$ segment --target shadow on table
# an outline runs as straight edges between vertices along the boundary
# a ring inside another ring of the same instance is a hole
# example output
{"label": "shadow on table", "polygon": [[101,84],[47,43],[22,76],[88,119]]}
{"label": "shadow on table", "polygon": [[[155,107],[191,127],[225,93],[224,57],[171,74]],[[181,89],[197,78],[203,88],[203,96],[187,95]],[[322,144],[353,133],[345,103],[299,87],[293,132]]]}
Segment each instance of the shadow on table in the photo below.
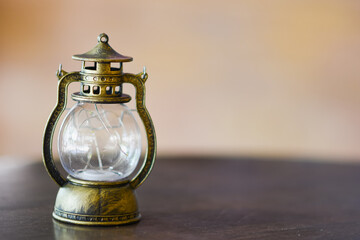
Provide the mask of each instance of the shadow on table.
{"label": "shadow on table", "polygon": [[69,239],[73,240],[94,239],[111,239],[115,236],[122,238],[131,238],[135,237],[135,233],[136,225],[127,225],[126,227],[122,226],[121,227],[117,226],[99,227],[100,226],[93,227],[95,226],[82,226],[70,224],[63,223],[53,220],[54,236],[56,240],[65,240]]}

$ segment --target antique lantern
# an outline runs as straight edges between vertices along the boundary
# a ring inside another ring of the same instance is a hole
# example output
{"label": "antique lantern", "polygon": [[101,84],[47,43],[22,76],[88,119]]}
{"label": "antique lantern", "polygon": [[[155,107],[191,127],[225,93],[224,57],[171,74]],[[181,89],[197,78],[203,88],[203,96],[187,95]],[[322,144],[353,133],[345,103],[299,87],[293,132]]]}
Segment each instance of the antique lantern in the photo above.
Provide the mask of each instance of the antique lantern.
{"label": "antique lantern", "polygon": [[[112,49],[108,43],[108,37],[105,33],[98,35],[98,44],[87,53],[73,56],[73,59],[82,61],[82,67],[80,72],[67,73],[60,68],[57,73],[58,79],[58,98],[56,107],[51,114],[46,126],[43,141],[43,160],[48,173],[60,187],[56,200],[53,215],[55,219],[70,223],[86,225],[115,225],[132,223],[140,219],[135,191],[147,177],[151,170],[155,160],[156,150],[155,130],[150,116],[145,106],[145,82],[148,76],[145,71],[136,75],[123,72],[123,63],[132,61],[131,57],[123,56]],[[52,153],[52,141],[57,122],[66,107],[68,84],[79,81],[81,87],[80,91],[71,95],[72,99],[77,102],[65,117],[60,129],[58,139],[58,150],[61,164],[69,175],[65,179],[55,166]],[[137,168],[141,153],[141,138],[140,129],[132,112],[125,104],[131,100],[130,96],[123,93],[123,83],[130,83],[135,87],[136,93],[135,99],[137,111],[145,129],[147,141],[147,149],[144,160],[140,168]]]}

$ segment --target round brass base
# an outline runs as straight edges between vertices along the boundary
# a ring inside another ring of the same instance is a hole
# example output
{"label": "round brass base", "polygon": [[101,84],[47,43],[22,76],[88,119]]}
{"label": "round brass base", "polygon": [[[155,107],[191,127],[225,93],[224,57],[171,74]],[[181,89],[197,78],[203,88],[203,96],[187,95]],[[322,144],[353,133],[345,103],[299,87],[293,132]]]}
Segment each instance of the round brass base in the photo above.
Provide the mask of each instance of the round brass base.
{"label": "round brass base", "polygon": [[141,217],[139,211],[134,189],[130,186],[128,182],[111,183],[99,182],[92,182],[80,181],[75,179],[69,178],[69,182],[59,189],[53,214],[53,217],[57,220],[68,223],[84,225],[118,225],[134,223],[139,221]]}

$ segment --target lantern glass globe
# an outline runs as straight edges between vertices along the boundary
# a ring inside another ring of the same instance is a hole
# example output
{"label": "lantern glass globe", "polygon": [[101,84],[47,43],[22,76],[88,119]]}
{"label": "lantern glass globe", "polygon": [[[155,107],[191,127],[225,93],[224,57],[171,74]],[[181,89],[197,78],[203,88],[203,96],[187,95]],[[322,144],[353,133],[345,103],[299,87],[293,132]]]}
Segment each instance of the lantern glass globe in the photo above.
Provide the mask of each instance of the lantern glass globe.
{"label": "lantern glass globe", "polygon": [[72,177],[83,180],[96,181],[120,181],[126,179],[135,169],[139,161],[141,150],[141,136],[139,127],[130,109],[124,104],[104,104],[88,103],[80,101],[73,107],[66,116],[61,126],[58,141],[58,150],[61,163],[64,168]]}

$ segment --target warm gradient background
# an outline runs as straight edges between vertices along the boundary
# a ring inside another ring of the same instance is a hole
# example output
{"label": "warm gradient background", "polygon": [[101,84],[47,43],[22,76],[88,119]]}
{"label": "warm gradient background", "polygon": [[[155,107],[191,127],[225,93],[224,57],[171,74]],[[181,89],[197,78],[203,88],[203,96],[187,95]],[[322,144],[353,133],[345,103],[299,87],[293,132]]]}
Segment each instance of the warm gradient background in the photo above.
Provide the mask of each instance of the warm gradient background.
{"label": "warm gradient background", "polygon": [[360,1],[342,0],[258,0],[192,1],[186,0],[130,1],[108,0],[104,1],[76,0],[51,1],[47,0],[1,0],[0,5],[0,156],[12,156],[39,159],[41,155],[43,129],[50,113],[56,102],[57,79],[54,74],[61,62],[66,71],[80,71],[80,63],[72,60],[71,55],[88,51],[95,45],[98,34],[104,32],[109,33],[111,46],[121,53],[135,57],[133,62],[125,65],[124,71],[138,73],[146,64],[150,78],[147,82],[147,104],[157,129],[159,154],[198,154],[305,157],[327,160],[360,160]]}

